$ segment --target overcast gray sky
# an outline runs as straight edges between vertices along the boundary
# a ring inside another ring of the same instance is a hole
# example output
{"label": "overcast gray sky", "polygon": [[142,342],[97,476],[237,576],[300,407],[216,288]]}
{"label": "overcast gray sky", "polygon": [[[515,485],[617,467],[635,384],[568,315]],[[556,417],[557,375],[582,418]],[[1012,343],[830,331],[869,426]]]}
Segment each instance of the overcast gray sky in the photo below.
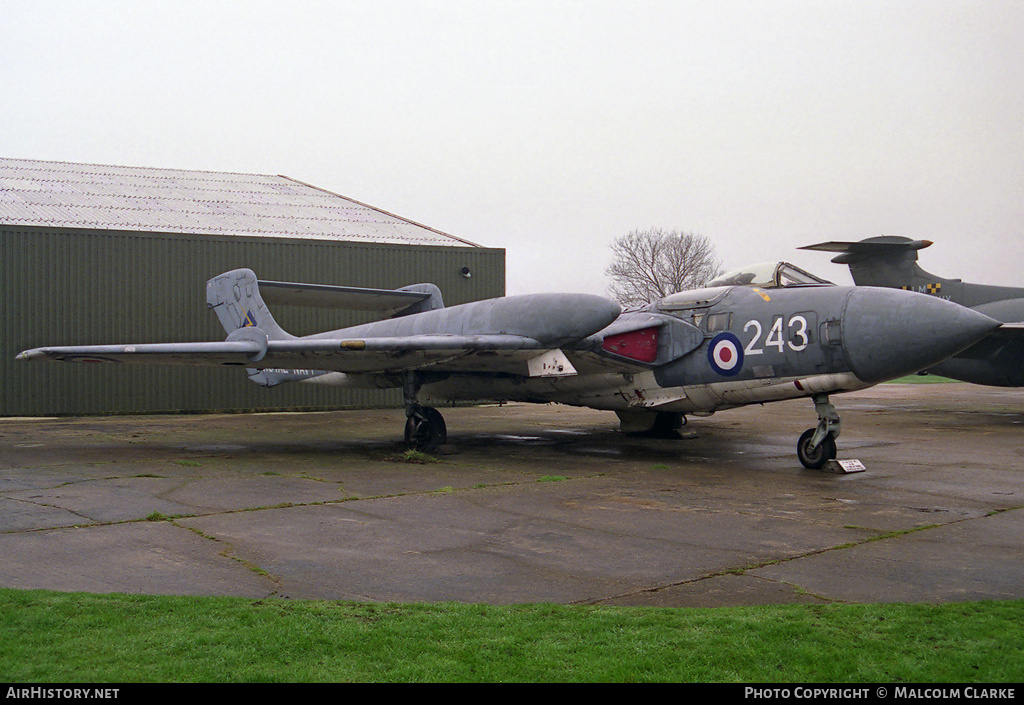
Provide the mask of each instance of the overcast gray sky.
{"label": "overcast gray sky", "polygon": [[920,262],[935,274],[1024,286],[1024,3],[1019,0],[805,0],[716,1],[595,0],[144,0],[0,0],[5,27],[0,49],[0,154],[4,157],[288,175],[483,245],[507,248],[508,292],[572,291],[606,293],[610,240],[635,228],[660,227],[698,232],[712,238],[727,269],[759,261],[785,258],[844,284],[849,275],[825,254],[799,252],[800,244],[887,234],[934,240]]}

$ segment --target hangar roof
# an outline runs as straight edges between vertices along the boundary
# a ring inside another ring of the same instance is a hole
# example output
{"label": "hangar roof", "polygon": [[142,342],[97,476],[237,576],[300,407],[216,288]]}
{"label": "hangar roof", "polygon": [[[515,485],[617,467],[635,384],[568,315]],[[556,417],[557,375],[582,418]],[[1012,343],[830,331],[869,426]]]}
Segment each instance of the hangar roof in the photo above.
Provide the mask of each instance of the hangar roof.
{"label": "hangar roof", "polygon": [[420,245],[479,246],[473,243],[285,176],[113,166],[0,158],[0,224],[52,227],[337,240]]}

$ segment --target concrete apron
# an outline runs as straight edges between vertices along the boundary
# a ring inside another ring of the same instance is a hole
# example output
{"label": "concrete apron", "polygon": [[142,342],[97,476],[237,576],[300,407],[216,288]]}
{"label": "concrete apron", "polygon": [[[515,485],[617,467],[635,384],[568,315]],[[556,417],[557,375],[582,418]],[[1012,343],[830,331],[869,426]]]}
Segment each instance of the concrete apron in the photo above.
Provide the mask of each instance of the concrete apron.
{"label": "concrete apron", "polygon": [[276,414],[0,420],[0,586],[74,591],[391,601],[453,601],[498,604],[537,602],[666,606],[705,606],[840,602],[937,602],[1024,597],[1024,392],[956,384],[888,385],[832,399],[844,419],[838,457],[861,460],[867,471],[847,475],[803,469],[794,455],[797,436],[817,421],[810,399],[736,410],[689,422],[678,440],[628,438],[618,431],[615,414],[557,406],[506,405],[444,410],[451,444],[430,464],[403,458],[401,410]]}

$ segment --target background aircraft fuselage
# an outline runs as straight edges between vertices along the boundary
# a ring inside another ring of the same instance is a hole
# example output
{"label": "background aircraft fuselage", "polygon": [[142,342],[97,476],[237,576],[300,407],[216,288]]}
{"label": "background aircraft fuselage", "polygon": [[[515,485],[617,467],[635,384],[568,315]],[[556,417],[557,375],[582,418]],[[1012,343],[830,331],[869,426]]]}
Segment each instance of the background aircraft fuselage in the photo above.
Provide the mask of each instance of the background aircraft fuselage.
{"label": "background aircraft fuselage", "polygon": [[[840,253],[831,260],[835,263],[848,265],[855,284],[862,286],[885,287],[917,292],[950,301],[975,310],[1003,323],[1012,324],[1024,322],[1024,288],[968,283],[961,280],[939,277],[924,270],[918,265],[918,251],[932,245],[930,241],[891,236],[869,238],[858,242],[827,242],[800,248]],[[996,332],[956,355],[929,368],[928,373],[977,384],[1012,387],[1024,386],[1024,337],[1009,329]]]}

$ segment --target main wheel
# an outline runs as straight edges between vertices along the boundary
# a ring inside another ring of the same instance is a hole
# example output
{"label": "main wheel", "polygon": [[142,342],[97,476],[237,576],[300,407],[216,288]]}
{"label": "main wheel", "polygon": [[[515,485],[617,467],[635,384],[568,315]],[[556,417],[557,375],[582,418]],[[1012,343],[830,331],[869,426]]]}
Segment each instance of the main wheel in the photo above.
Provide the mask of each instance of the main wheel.
{"label": "main wheel", "polygon": [[830,460],[835,459],[837,452],[835,438],[830,434],[825,437],[817,448],[812,448],[811,441],[817,429],[809,429],[800,436],[797,447],[797,454],[802,464],[809,469],[821,469]]}
{"label": "main wheel", "polygon": [[408,417],[405,428],[405,439],[407,446],[418,451],[428,453],[432,452],[447,441],[447,434],[446,425],[442,416],[437,410],[431,407],[422,407],[414,414]]}
{"label": "main wheel", "polygon": [[674,439],[680,439],[679,429],[687,422],[685,417],[682,413],[668,412],[656,412],[650,422],[650,427],[640,431],[624,431],[625,435],[632,437],[643,438]]}
{"label": "main wheel", "polygon": [[663,412],[658,412],[651,430],[651,436],[657,438],[676,439],[680,439],[679,429],[685,424],[685,418],[681,413]]}

